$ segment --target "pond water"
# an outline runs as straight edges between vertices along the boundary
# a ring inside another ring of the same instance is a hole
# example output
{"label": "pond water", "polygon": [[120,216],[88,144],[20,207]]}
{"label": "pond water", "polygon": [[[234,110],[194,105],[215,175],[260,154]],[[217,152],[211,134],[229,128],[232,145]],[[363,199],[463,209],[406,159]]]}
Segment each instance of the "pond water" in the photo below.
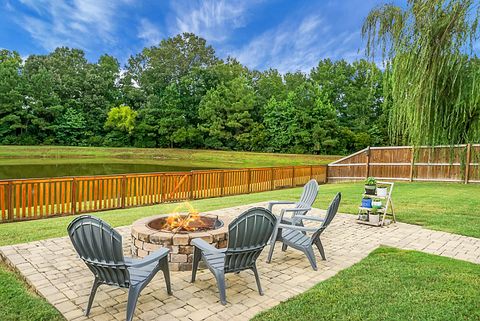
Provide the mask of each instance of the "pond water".
{"label": "pond water", "polygon": [[45,164],[0,164],[0,179],[25,178],[40,178],[49,177],[72,176],[104,175],[109,174],[141,173],[154,172],[181,171],[185,171],[205,169],[211,169],[211,167],[179,166],[160,164],[130,163],[72,163],[54,164],[49,163]]}

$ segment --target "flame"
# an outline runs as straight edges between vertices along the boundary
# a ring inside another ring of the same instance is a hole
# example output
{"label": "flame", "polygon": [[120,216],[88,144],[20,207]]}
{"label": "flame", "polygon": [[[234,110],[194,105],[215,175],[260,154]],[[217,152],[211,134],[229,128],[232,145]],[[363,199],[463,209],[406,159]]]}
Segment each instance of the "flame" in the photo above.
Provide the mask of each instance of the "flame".
{"label": "flame", "polygon": [[[166,218],[165,222],[161,228],[175,232],[182,231],[195,231],[202,228],[206,227],[206,225],[203,221],[197,210],[187,201],[186,202],[178,206],[174,209],[173,214]],[[188,211],[188,215],[183,214],[179,213],[182,207],[186,207]]]}

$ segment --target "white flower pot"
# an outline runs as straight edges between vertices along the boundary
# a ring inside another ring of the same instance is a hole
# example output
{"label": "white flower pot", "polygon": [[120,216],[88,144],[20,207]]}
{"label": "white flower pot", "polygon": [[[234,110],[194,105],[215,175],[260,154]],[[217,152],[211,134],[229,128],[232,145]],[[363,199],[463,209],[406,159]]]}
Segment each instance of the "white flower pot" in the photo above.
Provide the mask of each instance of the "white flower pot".
{"label": "white flower pot", "polygon": [[386,197],[387,195],[388,189],[385,187],[381,187],[377,188],[377,196],[382,197]]}
{"label": "white flower pot", "polygon": [[380,215],[378,214],[369,214],[369,222],[373,224],[377,224],[379,223]]}

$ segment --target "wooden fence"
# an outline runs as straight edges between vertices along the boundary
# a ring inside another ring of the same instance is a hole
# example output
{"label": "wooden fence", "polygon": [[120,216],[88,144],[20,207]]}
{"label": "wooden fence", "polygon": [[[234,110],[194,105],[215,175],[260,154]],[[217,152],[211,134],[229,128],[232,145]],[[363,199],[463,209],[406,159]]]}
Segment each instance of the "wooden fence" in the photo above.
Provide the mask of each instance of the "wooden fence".
{"label": "wooden fence", "polygon": [[117,175],[111,176],[92,176],[33,179],[0,180],[0,223],[45,218],[114,209],[157,204],[167,202],[201,199],[266,191],[302,185],[312,178],[322,183],[327,182],[327,165],[322,165],[309,166],[234,169],[230,170],[218,170]]}
{"label": "wooden fence", "polygon": [[463,144],[465,145],[422,147],[403,146],[389,147],[370,147],[336,161],[328,165],[328,181],[362,180],[370,176],[386,180],[423,181],[441,181],[471,183],[480,183],[480,144]]}

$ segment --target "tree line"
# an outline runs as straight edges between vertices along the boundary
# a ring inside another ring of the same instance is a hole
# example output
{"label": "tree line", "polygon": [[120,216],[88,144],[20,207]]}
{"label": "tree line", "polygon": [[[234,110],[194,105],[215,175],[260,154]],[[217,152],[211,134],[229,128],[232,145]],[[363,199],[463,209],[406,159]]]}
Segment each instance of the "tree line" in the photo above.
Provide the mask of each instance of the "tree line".
{"label": "tree line", "polygon": [[16,51],[0,50],[0,144],[39,145],[167,147],[300,153],[344,154],[372,145],[383,145],[387,143],[387,124],[388,104],[384,104],[383,72],[372,62],[360,60],[354,62],[322,60],[309,73],[293,72],[282,74],[276,69],[261,71],[249,69],[231,57],[223,60],[216,56],[214,49],[203,39],[191,33],[184,33],[161,41],[159,45],[146,48],[130,58],[122,69],[117,58],[104,54],[95,62],[88,62],[82,50],[63,47],[44,55],[30,55],[24,61]]}

